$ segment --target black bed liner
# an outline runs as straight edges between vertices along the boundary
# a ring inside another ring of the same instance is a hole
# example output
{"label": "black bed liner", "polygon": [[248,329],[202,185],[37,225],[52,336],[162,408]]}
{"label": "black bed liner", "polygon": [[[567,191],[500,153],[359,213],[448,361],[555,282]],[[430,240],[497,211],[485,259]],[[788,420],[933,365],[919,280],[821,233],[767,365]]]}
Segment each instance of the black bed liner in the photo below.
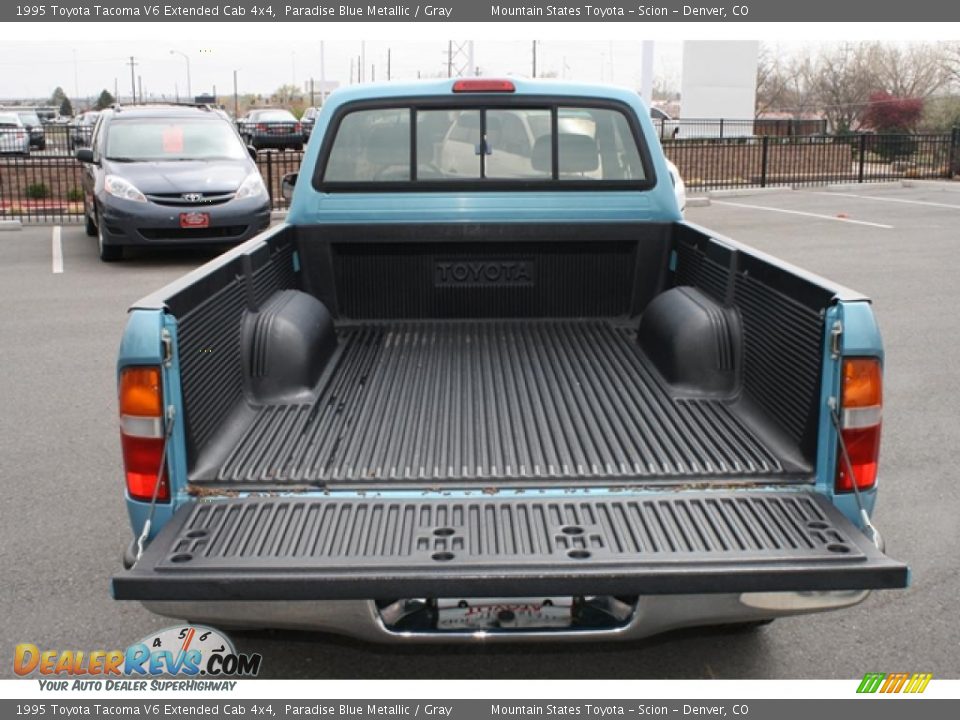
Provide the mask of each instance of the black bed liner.
{"label": "black bed liner", "polygon": [[448,498],[250,497],[202,501],[180,508],[132,569],[113,579],[116,599],[186,601],[351,599],[423,597],[479,597],[549,595],[713,593],[873,589],[906,586],[907,567],[882,555],[827,499],[809,491],[738,491],[665,492],[599,497],[540,498],[518,494]]}
{"label": "black bed liner", "polygon": [[252,407],[253,418],[218,447],[216,461],[201,463],[190,482],[257,488],[289,485],[429,487],[434,483],[522,485],[554,480],[580,485],[706,478],[808,480],[813,469],[777,450],[777,443],[759,431],[765,425],[728,398],[679,396],[661,381],[637,344],[635,326],[602,319],[582,320],[399,321],[341,325],[337,353],[328,363],[316,401]]}

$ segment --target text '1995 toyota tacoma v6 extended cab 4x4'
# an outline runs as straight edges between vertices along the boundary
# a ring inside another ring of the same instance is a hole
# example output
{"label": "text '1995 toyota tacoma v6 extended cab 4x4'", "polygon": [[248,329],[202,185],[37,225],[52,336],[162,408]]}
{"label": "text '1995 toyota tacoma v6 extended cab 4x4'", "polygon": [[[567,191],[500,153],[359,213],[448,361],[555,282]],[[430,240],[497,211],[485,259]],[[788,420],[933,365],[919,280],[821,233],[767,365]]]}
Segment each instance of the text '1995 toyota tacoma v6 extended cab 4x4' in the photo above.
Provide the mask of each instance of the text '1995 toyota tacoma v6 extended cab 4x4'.
{"label": "text '1995 toyota tacoma v6 extended cab 4x4'", "polygon": [[906,587],[909,570],[886,555],[869,519],[875,501],[882,400],[880,338],[868,298],[683,221],[648,112],[634,93],[609,88],[518,80],[463,79],[419,84],[365,85],[333,93],[321,112],[296,183],[287,220],[133,305],[118,358],[119,400],[128,507],[135,538],[112,588],[117,600],[139,600],[156,613],[231,626],[315,628],[377,640],[641,637],[679,626],[748,622],[854,605],[874,589]]}

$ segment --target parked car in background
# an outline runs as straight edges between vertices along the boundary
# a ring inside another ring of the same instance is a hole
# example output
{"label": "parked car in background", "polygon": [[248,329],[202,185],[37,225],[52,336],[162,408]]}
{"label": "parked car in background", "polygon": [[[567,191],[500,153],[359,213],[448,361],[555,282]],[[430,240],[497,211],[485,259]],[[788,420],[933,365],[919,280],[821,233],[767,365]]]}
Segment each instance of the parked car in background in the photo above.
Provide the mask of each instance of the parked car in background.
{"label": "parked car in background", "polygon": [[289,110],[274,108],[251,109],[238,123],[238,129],[241,136],[247,144],[258,150],[266,148],[302,150],[304,142],[303,126]]}
{"label": "parked car in background", "polygon": [[96,122],[100,115],[100,111],[88,111],[76,116],[68,127],[68,150],[71,152],[79,148],[89,147],[91,138]]}
{"label": "parked car in background", "polygon": [[673,118],[663,110],[655,107],[650,107],[650,115],[658,135],[661,141],[665,139],[674,139],[678,136],[680,129],[679,121]]}
{"label": "parked car in background", "polygon": [[107,261],[122,259],[124,245],[153,246],[240,243],[266,228],[271,220],[269,195],[254,161],[232,125],[208,107],[153,105],[112,108],[103,112],[93,134],[90,147],[77,149],[77,157],[85,166],[83,189],[87,235],[97,236],[100,259]]}
{"label": "parked car in background", "polygon": [[300,120],[305,141],[309,139],[316,121],[316,119],[320,112],[321,108],[313,106],[306,108],[300,119]]}
{"label": "parked car in background", "polygon": [[8,112],[0,112],[0,153],[7,154],[19,154],[28,155],[30,147],[29,133],[16,113]]}
{"label": "parked car in background", "polygon": [[46,147],[46,140],[45,131],[41,119],[38,115],[36,110],[32,108],[2,107],[0,112],[7,113],[13,113],[17,115],[26,129],[29,135],[29,146],[43,151]]}

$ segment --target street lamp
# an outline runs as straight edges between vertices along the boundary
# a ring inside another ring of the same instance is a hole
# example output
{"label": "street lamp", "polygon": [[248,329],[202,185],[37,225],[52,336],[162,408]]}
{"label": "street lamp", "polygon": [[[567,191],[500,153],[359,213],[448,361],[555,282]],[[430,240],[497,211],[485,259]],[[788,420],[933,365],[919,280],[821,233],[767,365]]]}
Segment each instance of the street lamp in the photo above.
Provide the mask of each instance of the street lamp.
{"label": "street lamp", "polygon": [[189,56],[185,53],[181,51],[174,50],[170,50],[170,55],[177,54],[183,57],[186,62],[187,80],[187,91],[188,97],[192,103],[193,98],[191,86],[190,71],[190,63]]}

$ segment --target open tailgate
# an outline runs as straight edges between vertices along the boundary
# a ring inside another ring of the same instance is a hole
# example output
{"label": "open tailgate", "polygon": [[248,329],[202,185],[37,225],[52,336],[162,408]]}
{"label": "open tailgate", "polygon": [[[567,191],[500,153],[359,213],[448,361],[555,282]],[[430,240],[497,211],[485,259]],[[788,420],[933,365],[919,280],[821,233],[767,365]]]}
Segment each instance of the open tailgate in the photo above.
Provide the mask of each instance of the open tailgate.
{"label": "open tailgate", "polygon": [[508,493],[452,499],[342,498],[303,496],[208,499],[180,508],[132,569],[112,579],[115,598],[135,600],[264,600],[369,599],[417,597],[676,594],[898,588],[908,585],[908,567],[885,556],[825,498],[810,492],[725,491],[538,497]]}

